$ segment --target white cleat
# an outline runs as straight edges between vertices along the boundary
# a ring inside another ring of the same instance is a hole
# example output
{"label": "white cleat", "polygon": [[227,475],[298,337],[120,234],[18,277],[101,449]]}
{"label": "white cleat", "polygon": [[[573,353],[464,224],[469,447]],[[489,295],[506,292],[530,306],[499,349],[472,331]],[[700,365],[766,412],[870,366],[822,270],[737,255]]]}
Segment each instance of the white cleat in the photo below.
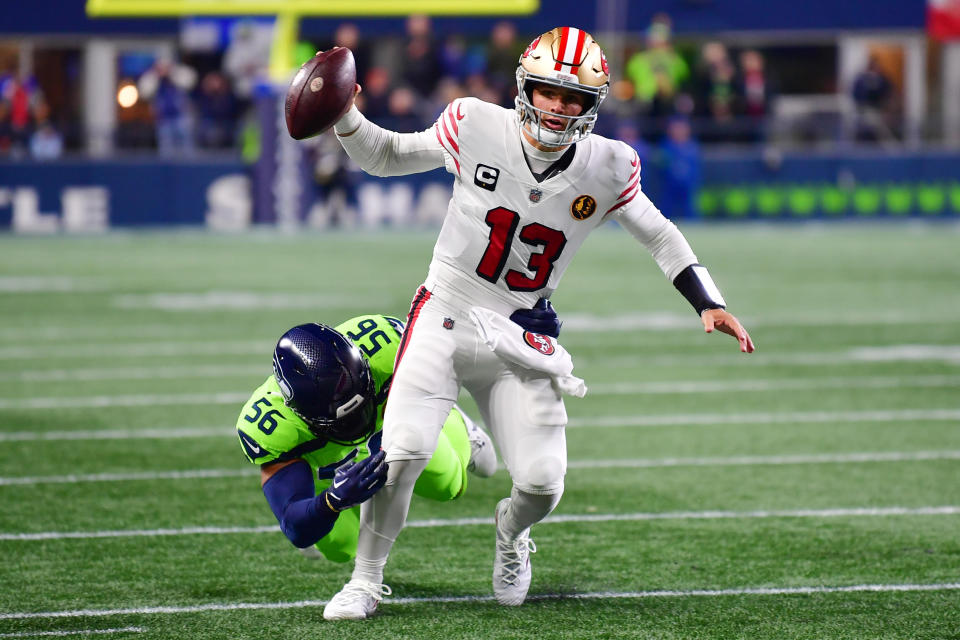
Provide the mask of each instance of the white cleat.
{"label": "white cleat", "polygon": [[467,471],[479,477],[490,477],[497,471],[497,457],[491,438],[483,429],[466,415],[462,413],[465,423],[468,437],[470,444],[470,459],[467,467]]}
{"label": "white cleat", "polygon": [[323,616],[325,620],[359,620],[368,618],[374,613],[381,599],[392,592],[389,586],[353,579],[344,586],[327,604],[324,609]]}
{"label": "white cleat", "polygon": [[493,592],[498,603],[508,606],[520,606],[524,601],[531,583],[532,574],[530,554],[536,552],[536,546],[529,536],[529,528],[520,533],[515,539],[511,540],[502,533],[499,526],[501,515],[509,504],[511,498],[505,498],[499,502],[495,510],[496,546],[493,575]]}

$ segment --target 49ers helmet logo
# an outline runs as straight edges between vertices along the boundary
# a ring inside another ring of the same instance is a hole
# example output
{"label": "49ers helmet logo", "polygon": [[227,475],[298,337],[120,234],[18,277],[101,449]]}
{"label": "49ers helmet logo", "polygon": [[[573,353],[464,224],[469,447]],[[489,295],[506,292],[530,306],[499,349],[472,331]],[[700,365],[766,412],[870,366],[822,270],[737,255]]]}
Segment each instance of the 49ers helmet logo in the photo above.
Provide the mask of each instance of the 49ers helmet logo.
{"label": "49ers helmet logo", "polygon": [[585,220],[590,217],[595,213],[597,206],[596,200],[591,195],[580,195],[571,203],[571,216],[577,220]]}
{"label": "49ers helmet logo", "polygon": [[548,356],[554,354],[556,350],[555,346],[550,337],[541,334],[537,334],[526,331],[522,334],[527,345],[543,354]]}

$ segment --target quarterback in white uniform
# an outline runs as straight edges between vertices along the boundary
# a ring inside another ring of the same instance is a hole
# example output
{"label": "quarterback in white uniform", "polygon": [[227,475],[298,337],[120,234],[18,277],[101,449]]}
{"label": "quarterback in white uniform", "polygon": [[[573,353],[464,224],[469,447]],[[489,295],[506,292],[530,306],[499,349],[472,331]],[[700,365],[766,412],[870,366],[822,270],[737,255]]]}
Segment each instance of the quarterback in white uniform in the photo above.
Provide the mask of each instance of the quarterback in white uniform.
{"label": "quarterback in white uniform", "polygon": [[524,600],[531,581],[530,553],[536,550],[528,530],[552,511],[562,495],[566,461],[565,428],[567,416],[559,389],[548,372],[514,366],[486,347],[471,310],[480,307],[517,321],[516,334],[527,336],[530,347],[550,347],[560,328],[548,299],[588,233],[609,220],[616,220],[648,249],[662,270],[700,314],[706,331],[717,329],[736,337],[742,352],[753,352],[753,342],[738,320],[726,310],[722,296],[678,229],[660,213],[640,189],[640,160],[627,144],[590,134],[609,85],[609,71],[602,50],[589,34],[574,27],[559,27],[536,38],[519,59],[516,110],[510,110],[469,97],[451,102],[430,130],[408,135],[387,131],[366,120],[354,106],[335,126],[337,136],[350,157],[371,175],[402,175],[443,167],[454,176],[453,194],[425,281],[413,300],[385,413],[383,446],[389,466],[387,485],[361,508],[361,528],[353,577],[324,609],[326,619],[362,619],[371,615],[388,589],[382,580],[390,548],[404,525],[414,483],[433,452],[444,420],[463,386],[473,395],[513,481],[511,496],[500,501],[495,510],[496,532],[493,591],[501,605],[520,605]]}

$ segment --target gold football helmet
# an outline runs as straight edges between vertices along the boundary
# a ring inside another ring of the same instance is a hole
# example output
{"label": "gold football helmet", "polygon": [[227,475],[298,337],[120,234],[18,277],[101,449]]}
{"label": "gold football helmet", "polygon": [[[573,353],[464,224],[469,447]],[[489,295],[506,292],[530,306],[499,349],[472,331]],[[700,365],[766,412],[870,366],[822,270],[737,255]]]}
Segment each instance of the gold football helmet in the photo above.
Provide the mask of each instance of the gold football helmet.
{"label": "gold football helmet", "polygon": [[[546,146],[562,147],[583,139],[593,130],[600,104],[606,97],[609,87],[609,70],[605,56],[599,45],[588,32],[572,27],[557,27],[535,39],[521,55],[516,73],[518,93],[515,103],[519,122],[537,141]],[[532,97],[533,87],[538,84],[546,84],[577,91],[585,95],[584,109],[580,115],[572,117],[549,114],[554,117],[562,117],[568,120],[566,128],[559,132],[541,126],[540,117],[544,112],[533,105]]]}

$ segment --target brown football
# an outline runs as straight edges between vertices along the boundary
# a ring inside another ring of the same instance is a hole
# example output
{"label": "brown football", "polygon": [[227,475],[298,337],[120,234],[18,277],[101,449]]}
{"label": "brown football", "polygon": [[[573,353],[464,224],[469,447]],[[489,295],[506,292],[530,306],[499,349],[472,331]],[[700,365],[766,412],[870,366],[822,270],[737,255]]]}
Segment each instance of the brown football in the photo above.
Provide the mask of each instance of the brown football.
{"label": "brown football", "polygon": [[319,52],[310,60],[303,64],[295,76],[287,92],[285,104],[286,125],[290,134],[295,139],[304,139],[324,132],[339,120],[349,109],[356,84],[356,70],[354,58],[349,48],[336,47],[329,50]]}

